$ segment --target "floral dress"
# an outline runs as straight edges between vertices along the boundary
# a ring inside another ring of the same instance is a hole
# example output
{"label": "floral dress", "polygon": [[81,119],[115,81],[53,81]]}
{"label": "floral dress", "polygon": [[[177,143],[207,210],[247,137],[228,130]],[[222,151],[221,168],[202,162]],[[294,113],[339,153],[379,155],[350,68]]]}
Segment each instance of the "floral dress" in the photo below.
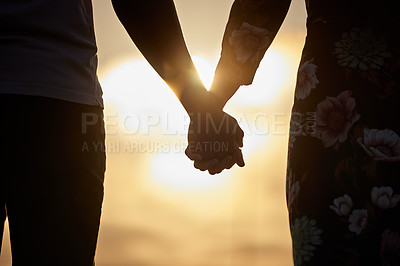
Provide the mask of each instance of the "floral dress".
{"label": "floral dress", "polygon": [[[293,259],[295,265],[400,265],[400,61],[399,12],[393,1],[369,0],[307,0],[307,36],[298,72],[291,121],[287,173],[287,201],[293,245]],[[290,4],[289,0],[236,0],[233,5],[223,41],[221,58],[216,71],[234,74],[240,84],[250,84],[265,52],[278,31]]]}

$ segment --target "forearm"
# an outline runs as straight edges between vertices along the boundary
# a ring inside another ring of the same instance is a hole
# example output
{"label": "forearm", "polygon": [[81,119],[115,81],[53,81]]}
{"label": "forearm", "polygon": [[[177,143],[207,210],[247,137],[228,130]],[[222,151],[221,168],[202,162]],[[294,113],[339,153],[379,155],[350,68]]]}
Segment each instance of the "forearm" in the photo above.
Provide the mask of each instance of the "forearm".
{"label": "forearm", "polygon": [[289,8],[291,0],[256,0],[240,1],[236,0],[233,4],[223,38],[222,49],[220,60],[216,69],[214,80],[210,90],[218,97],[220,102],[224,105],[234,94],[241,85],[247,85],[251,84],[257,69],[266,51],[269,47],[283,22]]}
{"label": "forearm", "polygon": [[112,0],[115,12],[131,38],[146,59],[161,77],[170,87],[179,99],[188,112],[195,112],[202,106],[197,106],[193,103],[196,98],[198,103],[207,93],[188,52],[177,15],[173,0]]}
{"label": "forearm", "polygon": [[236,92],[239,88],[241,84],[234,77],[232,72],[228,71],[221,71],[221,68],[217,68],[210,90],[211,93],[215,99],[215,104],[216,102],[218,110],[222,110],[228,101]]}

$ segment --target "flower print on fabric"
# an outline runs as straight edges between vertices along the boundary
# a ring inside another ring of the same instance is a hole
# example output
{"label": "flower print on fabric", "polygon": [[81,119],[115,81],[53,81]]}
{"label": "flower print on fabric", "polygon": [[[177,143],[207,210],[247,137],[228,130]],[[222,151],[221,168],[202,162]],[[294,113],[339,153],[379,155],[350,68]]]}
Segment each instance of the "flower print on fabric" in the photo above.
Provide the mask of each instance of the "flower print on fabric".
{"label": "flower print on fabric", "polygon": [[288,207],[291,208],[294,201],[298,194],[300,190],[300,185],[299,181],[294,182],[294,177],[291,170],[289,170],[287,179],[288,181],[288,189],[287,187],[288,193]]}
{"label": "flower print on fabric", "polygon": [[316,86],[319,82],[316,75],[317,67],[316,65],[312,63],[313,59],[312,59],[303,63],[299,68],[297,78],[295,91],[295,95],[296,99],[305,99],[310,93],[312,89],[316,88]]}
{"label": "flower print on fabric", "polygon": [[335,211],[337,215],[342,216],[347,216],[350,214],[353,207],[353,203],[351,197],[349,197],[346,193],[345,195],[341,197],[335,198],[333,202],[335,204],[328,206],[334,211]]}
{"label": "flower print on fabric", "polygon": [[355,28],[352,31],[343,33],[341,40],[335,43],[334,55],[336,54],[339,64],[344,67],[348,67],[354,69],[358,69],[362,71],[368,71],[369,69],[378,70],[384,65],[385,59],[390,57],[392,55],[387,50],[387,45],[376,38],[370,30]]}
{"label": "flower print on fabric", "polygon": [[376,129],[370,129],[366,128],[363,132],[364,137],[356,139],[363,148],[369,156],[377,160],[388,161],[400,161],[400,137],[393,131],[389,129],[380,130]]}
{"label": "flower print on fabric", "polygon": [[384,209],[392,208],[396,206],[400,200],[400,196],[399,194],[393,195],[393,189],[390,187],[374,187],[371,192],[371,199],[374,204],[380,208],[386,210]]}
{"label": "flower print on fabric", "polygon": [[367,210],[365,209],[355,209],[357,210],[353,210],[352,214],[349,217],[349,229],[350,231],[359,235],[361,232],[366,226],[368,221],[368,217]]}
{"label": "flower print on fabric", "polygon": [[305,262],[309,261],[314,255],[314,251],[318,246],[322,244],[321,235],[323,231],[316,226],[316,221],[312,219],[308,219],[305,215],[303,217],[295,219],[291,225],[292,234],[293,242],[293,256],[295,265],[301,265]]}
{"label": "flower print on fabric", "polygon": [[258,62],[261,58],[263,49],[264,51],[270,43],[270,39],[268,36],[269,33],[268,30],[251,25],[246,22],[242,24],[241,28],[232,32],[228,42],[233,46],[237,61],[241,63],[245,63],[249,60],[252,62]]}
{"label": "flower print on fabric", "polygon": [[380,254],[382,265],[383,266],[387,266],[400,265],[400,234],[396,232],[392,232],[390,229],[386,229],[382,234],[381,237]]}
{"label": "flower print on fabric", "polygon": [[306,136],[305,127],[304,122],[305,124],[304,114],[297,112],[292,112],[290,123],[290,128],[289,147],[292,148],[293,148],[294,142],[295,142],[297,137],[302,136]]}
{"label": "flower print on fabric", "polygon": [[355,111],[356,103],[355,99],[351,95],[351,91],[348,90],[341,93],[336,97],[328,97],[317,105],[316,116],[316,131],[314,136],[320,139],[324,147],[327,148],[344,142],[347,138],[348,132],[353,124],[360,119],[360,115]]}

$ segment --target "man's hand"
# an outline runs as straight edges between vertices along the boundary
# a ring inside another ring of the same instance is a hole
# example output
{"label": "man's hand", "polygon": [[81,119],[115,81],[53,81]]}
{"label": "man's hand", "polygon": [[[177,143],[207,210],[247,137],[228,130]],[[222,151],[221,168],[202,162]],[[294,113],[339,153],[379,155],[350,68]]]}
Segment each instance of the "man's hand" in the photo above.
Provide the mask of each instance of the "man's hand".
{"label": "man's hand", "polygon": [[215,109],[211,111],[194,114],[191,115],[191,120],[188,132],[188,146],[185,152],[188,157],[192,160],[194,160],[194,167],[202,171],[208,170],[210,174],[214,174],[219,173],[225,169],[230,169],[235,163],[242,168],[244,165],[243,156],[240,149],[243,145],[243,131],[239,126],[237,122],[233,117],[222,111]]}

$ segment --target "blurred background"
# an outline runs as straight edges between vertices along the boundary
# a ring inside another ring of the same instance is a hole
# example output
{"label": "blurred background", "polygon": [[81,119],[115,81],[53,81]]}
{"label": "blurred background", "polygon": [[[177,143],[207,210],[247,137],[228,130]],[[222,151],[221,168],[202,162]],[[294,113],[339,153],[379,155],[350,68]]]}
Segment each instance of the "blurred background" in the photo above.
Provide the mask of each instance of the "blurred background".
{"label": "blurred background", "polygon": [[[296,74],[305,38],[305,8],[303,0],[293,0],[287,17],[279,33],[263,60],[252,85],[241,87],[235,96],[228,102],[225,111],[236,117],[245,133],[243,152],[246,164],[244,168],[235,167],[218,175],[212,176],[194,169],[191,161],[185,158],[186,136],[189,120],[175,96],[147,63],[131,41],[114,14],[110,0],[93,0],[96,32],[99,51],[99,67],[98,74],[104,90],[106,131],[107,165],[103,211],[96,258],[96,266],[259,266],[263,265],[286,266],[292,265],[290,236],[285,194],[286,162],[290,113],[293,97]],[[210,85],[218,58],[223,34],[233,0],[174,0],[188,47],[204,83]],[[11,259],[8,228],[6,227],[0,266],[11,266]]]}

